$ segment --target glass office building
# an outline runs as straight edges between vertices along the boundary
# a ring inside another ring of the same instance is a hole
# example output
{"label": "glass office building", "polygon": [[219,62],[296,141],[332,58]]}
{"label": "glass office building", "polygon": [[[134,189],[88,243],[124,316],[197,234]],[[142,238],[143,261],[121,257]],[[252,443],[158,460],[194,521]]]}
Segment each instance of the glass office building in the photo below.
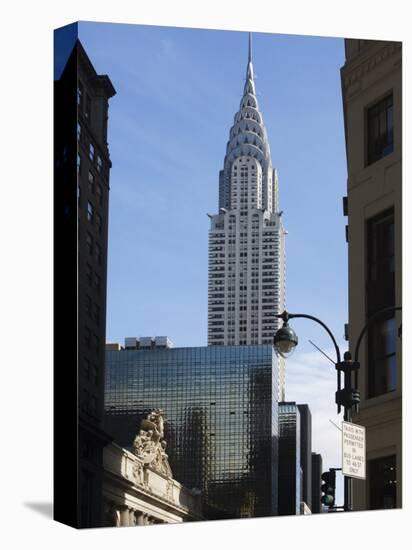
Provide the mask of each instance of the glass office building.
{"label": "glass office building", "polygon": [[157,407],[163,409],[166,417],[165,436],[173,477],[187,487],[202,490],[205,504],[221,512],[226,517],[257,517],[277,514],[278,432],[278,373],[276,356],[272,346],[258,345],[254,346],[227,346],[184,348],[123,349],[116,351],[106,351],[105,411],[108,431],[122,447],[130,448],[140,425],[140,421],[147,411]]}
{"label": "glass office building", "polygon": [[300,412],[298,407],[295,402],[281,402],[279,405],[279,492],[280,496],[279,501],[279,515],[300,515],[300,503],[302,499],[303,481],[303,472],[301,466],[300,432],[301,428],[300,421]]}
{"label": "glass office building", "polygon": [[303,476],[302,483],[303,482],[301,499],[308,507],[311,511],[312,505],[312,418],[310,409],[307,404],[297,404],[300,418],[300,462]]}

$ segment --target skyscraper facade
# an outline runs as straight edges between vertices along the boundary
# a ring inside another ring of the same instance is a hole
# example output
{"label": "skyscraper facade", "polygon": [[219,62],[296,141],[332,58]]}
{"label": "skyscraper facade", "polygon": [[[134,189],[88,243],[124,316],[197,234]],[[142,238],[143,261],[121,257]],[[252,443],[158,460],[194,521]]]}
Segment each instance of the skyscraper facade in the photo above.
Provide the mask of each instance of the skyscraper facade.
{"label": "skyscraper facade", "polygon": [[295,402],[283,402],[279,404],[279,490],[278,505],[279,515],[300,515],[300,504],[302,500],[303,486],[303,474],[301,463],[300,431],[301,429],[299,409]]}
{"label": "skyscraper facade", "polygon": [[[116,92],[108,76],[98,74],[78,38],[78,29],[76,23],[57,30],[55,36],[55,199],[55,397],[55,441],[56,463],[61,463],[61,451],[70,440],[72,467],[62,472],[56,468],[54,518],[77,527],[96,527],[101,525],[102,478],[103,472],[103,449],[110,439],[103,426],[104,378],[104,356],[106,321],[106,284],[108,227],[109,175],[111,166],[107,138],[109,100]],[[72,49],[67,48],[67,33],[71,35]]]}
{"label": "skyscraper facade", "polygon": [[116,442],[123,447],[131,447],[141,419],[152,409],[161,407],[166,417],[165,432],[166,450],[175,479],[190,489],[195,488],[202,491],[204,501],[208,507],[222,512],[222,517],[257,517],[277,514],[278,476],[278,384],[276,358],[273,346],[236,346],[179,348],[159,347],[106,351],[105,410],[108,430],[116,437]]}
{"label": "skyscraper facade", "polygon": [[[285,271],[284,232],[279,205],[277,172],[273,169],[267,133],[257,99],[252,58],[251,38],[249,36],[249,54],[243,95],[230,132],[223,168],[219,175],[219,214],[210,215],[211,223],[209,235],[208,320],[208,344],[212,346],[223,345],[246,345],[271,344],[279,322],[274,316],[285,308]],[[280,398],[284,399],[284,359],[278,358]]]}
{"label": "skyscraper facade", "polygon": [[300,415],[300,451],[301,449],[300,458],[303,477],[302,499],[311,510],[312,505],[312,421],[311,412],[307,404],[298,404],[298,408]]}
{"label": "skyscraper facade", "polygon": [[116,92],[108,76],[97,74],[82,45],[78,41],[77,68],[78,73],[77,92],[77,138],[78,142],[77,159],[78,203],[78,383],[79,431],[79,493],[80,523],[82,527],[101,526],[102,473],[103,447],[110,441],[103,429],[104,391],[104,360],[106,325],[106,299],[108,228],[109,174],[111,166],[107,138],[109,100]]}

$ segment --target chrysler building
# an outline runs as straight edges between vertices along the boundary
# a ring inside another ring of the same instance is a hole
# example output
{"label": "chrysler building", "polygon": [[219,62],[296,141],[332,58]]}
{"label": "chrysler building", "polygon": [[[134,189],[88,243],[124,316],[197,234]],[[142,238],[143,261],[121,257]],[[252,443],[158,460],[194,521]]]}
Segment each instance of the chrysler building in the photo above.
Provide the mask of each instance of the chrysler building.
{"label": "chrysler building", "polygon": [[[279,208],[277,171],[273,169],[267,134],[257,100],[252,59],[251,37],[249,34],[249,50],[245,85],[239,108],[230,131],[223,168],[219,175],[219,214],[209,215],[211,222],[209,234],[208,317],[208,345],[246,345],[271,344],[279,322],[274,316],[285,309],[285,256],[284,239],[285,233]],[[279,357],[279,387],[284,388],[284,375],[283,360]]]}

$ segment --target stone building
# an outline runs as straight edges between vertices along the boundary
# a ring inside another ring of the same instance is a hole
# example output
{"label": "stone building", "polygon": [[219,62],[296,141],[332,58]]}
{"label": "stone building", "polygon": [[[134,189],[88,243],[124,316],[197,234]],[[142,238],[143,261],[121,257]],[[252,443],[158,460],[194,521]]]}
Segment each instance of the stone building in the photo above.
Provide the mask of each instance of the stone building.
{"label": "stone building", "polygon": [[173,523],[202,520],[202,501],[200,492],[190,491],[173,478],[165,448],[162,411],[154,410],[142,420],[140,431],[135,438],[132,452],[120,447],[113,443],[105,447],[103,457],[104,472],[103,477],[103,526],[128,526]]}
{"label": "stone building", "polygon": [[349,262],[349,337],[350,349],[353,355],[361,331],[371,317],[375,315],[360,345],[359,352],[359,388],[361,396],[360,411],[354,415],[353,421],[366,427],[366,481],[354,480],[353,507],[357,510],[402,507],[402,421],[401,314],[391,309],[402,304],[402,44],[397,42],[345,39],[346,60],[341,70],[348,175],[347,196],[344,200],[344,212],[348,217],[347,235]]}

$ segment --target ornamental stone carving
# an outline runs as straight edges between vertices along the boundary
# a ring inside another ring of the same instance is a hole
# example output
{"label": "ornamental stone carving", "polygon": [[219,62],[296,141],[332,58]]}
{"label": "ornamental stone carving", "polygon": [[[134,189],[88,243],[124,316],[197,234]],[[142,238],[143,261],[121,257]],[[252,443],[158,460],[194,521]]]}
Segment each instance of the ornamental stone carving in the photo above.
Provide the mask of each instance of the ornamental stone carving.
{"label": "ornamental stone carving", "polygon": [[400,43],[398,44],[389,43],[389,44],[378,52],[376,54],[372,59],[367,59],[363,61],[360,65],[355,67],[352,69],[347,69],[345,73],[344,84],[345,89],[349,88],[352,85],[358,81],[362,76],[366,74],[377,66],[385,60],[397,53],[400,52],[402,47]]}
{"label": "ornamental stone carving", "polygon": [[[177,481],[167,475],[170,471],[165,450],[165,445],[162,445],[163,435],[162,420],[155,413],[151,418],[147,417],[142,424],[141,429],[135,439],[136,443],[135,449],[147,458],[144,464],[142,457],[120,447],[113,442],[104,448],[103,457],[104,466],[102,524],[109,526],[124,526],[145,525],[152,522],[146,521],[149,514],[155,523],[175,523],[202,519],[202,506],[200,495],[184,487]],[[152,431],[147,447],[154,452],[146,452],[147,431]],[[158,464],[160,471],[154,469]],[[151,422],[154,426],[150,425],[146,421]]]}
{"label": "ornamental stone carving", "polygon": [[140,485],[144,483],[143,474],[143,465],[141,461],[137,460],[136,459],[133,465],[133,473],[135,478],[135,482]]}
{"label": "ornamental stone carving", "polygon": [[133,448],[133,452],[142,462],[144,466],[147,466],[160,473],[170,478],[172,477],[171,469],[168,460],[168,456],[166,453],[166,442],[164,439],[164,421],[162,409],[155,409],[142,420],[139,432],[134,439]]}
{"label": "ornamental stone carving", "polygon": [[166,495],[165,495],[167,500],[173,500],[173,484],[171,480],[168,480],[166,488]]}

